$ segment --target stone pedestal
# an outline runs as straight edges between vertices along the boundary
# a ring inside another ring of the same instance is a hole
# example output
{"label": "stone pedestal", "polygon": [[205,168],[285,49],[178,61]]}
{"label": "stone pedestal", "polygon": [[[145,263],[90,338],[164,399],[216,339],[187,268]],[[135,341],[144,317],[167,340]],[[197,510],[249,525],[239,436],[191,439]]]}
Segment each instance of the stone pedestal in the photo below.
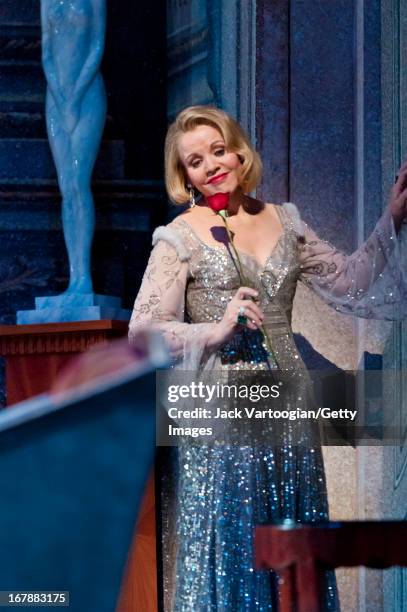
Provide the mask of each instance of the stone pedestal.
{"label": "stone pedestal", "polygon": [[132,311],[123,309],[122,310],[120,298],[109,296],[90,293],[88,294],[68,294],[53,296],[35,297],[35,310],[25,310],[17,312],[17,324],[27,324],[61,322],[90,321],[108,319],[124,321],[129,321]]}

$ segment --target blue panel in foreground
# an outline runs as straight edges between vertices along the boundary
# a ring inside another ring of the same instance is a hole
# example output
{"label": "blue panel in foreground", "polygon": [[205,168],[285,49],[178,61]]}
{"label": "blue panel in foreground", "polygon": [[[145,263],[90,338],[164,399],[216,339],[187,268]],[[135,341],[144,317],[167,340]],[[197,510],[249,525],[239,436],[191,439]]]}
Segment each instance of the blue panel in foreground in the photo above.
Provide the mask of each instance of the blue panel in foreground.
{"label": "blue panel in foreground", "polygon": [[[153,459],[155,427],[155,375],[152,371],[127,377],[94,392],[79,396],[62,406],[52,405],[49,396],[39,397],[3,412],[0,419],[0,590],[53,590],[70,592],[70,611],[75,612],[112,612],[115,608],[124,568],[145,481]],[[23,422],[16,425],[19,416]]]}

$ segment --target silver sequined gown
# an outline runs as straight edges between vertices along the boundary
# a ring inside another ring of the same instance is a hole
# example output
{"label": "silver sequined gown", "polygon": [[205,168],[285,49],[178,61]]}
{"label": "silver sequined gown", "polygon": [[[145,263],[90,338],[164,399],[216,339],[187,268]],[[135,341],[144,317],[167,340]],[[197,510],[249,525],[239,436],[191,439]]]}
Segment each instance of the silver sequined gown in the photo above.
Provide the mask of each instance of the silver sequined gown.
{"label": "silver sequined gown", "polygon": [[[384,213],[369,239],[352,255],[346,256],[318,237],[301,219],[295,206],[290,203],[276,207],[284,230],[262,268],[250,255],[240,253],[246,276],[261,293],[261,305],[277,363],[265,350],[260,332],[245,331],[237,333],[232,341],[213,354],[205,350],[206,340],[222,317],[227,303],[240,285],[238,273],[226,245],[212,246],[203,243],[182,216],[155,231],[153,242],[154,246],[135,305],[130,327],[130,336],[139,325],[152,322],[165,336],[178,367],[187,369],[220,370],[264,370],[277,367],[306,375],[306,370],[294,342],[291,329],[291,312],[297,281],[303,281],[338,310],[366,317],[401,318],[395,306],[400,303],[403,283],[400,271],[397,240],[389,212]],[[269,573],[253,570],[252,534],[254,525],[287,518],[300,522],[328,520],[328,509],[323,460],[320,445],[293,445],[288,429],[281,444],[255,444],[251,446],[222,445],[202,446],[187,438],[178,448],[171,451],[163,482],[163,547],[165,612],[248,611],[276,610],[277,584]],[[325,610],[340,610],[334,573],[327,572],[325,578],[324,600]],[[307,437],[307,424],[303,426],[303,435]],[[306,394],[298,399],[307,402]]]}

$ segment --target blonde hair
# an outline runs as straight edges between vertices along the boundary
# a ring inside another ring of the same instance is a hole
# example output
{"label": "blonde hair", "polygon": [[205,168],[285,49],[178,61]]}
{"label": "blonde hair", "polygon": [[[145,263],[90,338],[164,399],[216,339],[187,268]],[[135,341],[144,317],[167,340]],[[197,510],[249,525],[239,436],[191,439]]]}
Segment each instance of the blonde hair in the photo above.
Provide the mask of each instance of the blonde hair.
{"label": "blonde hair", "polygon": [[194,129],[200,125],[208,125],[218,130],[221,134],[225,142],[226,149],[237,154],[242,163],[239,178],[240,185],[244,192],[251,192],[261,180],[262,164],[260,157],[253,147],[244,131],[238,123],[224,111],[212,106],[190,106],[180,112],[168,130],[165,142],[165,180],[167,192],[171,200],[177,204],[187,203],[190,197],[187,187],[187,175],[179,155],[178,142],[180,135]]}

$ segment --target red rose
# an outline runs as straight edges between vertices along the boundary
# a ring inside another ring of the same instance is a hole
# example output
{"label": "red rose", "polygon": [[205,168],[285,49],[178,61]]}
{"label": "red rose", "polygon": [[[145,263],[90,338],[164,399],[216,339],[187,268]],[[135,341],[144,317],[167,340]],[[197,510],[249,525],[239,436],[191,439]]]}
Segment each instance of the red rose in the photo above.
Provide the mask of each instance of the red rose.
{"label": "red rose", "polygon": [[206,199],[210,207],[213,211],[217,213],[228,208],[229,201],[230,197],[230,193],[219,192],[211,196],[207,196]]}

